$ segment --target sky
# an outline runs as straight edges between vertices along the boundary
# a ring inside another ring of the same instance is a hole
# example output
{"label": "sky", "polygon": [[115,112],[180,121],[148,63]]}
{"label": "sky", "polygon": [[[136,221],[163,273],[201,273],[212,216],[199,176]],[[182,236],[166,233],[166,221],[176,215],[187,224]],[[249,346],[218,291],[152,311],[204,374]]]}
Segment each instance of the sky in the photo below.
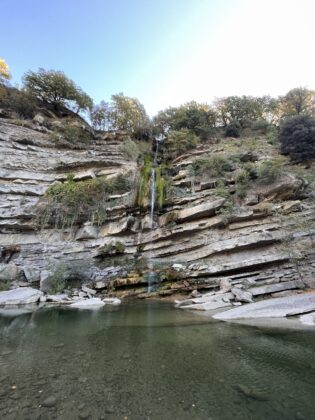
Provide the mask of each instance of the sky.
{"label": "sky", "polygon": [[282,95],[292,88],[302,85],[315,90],[315,0],[309,0],[0,0],[0,57],[4,58],[10,67],[13,84],[20,83],[24,73],[29,70],[35,71],[40,67],[62,71],[97,102],[110,100],[111,95],[121,92],[128,96],[137,97],[151,116],[160,110],[193,100],[210,103],[217,97],[232,95]]}

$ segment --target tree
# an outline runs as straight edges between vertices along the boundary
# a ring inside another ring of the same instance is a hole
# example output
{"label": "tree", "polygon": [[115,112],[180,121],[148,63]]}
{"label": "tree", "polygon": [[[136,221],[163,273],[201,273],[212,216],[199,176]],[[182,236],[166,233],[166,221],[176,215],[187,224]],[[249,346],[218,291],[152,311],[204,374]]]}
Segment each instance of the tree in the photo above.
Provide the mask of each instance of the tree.
{"label": "tree", "polygon": [[64,106],[68,108],[74,108],[78,112],[92,108],[92,99],[84,92],[71,80],[61,71],[49,70],[47,71],[41,67],[37,73],[30,71],[24,75],[23,80],[25,89],[31,94],[39,100],[53,104],[57,110],[59,106]]}
{"label": "tree", "polygon": [[206,136],[210,130],[215,126],[217,120],[217,116],[214,110],[208,104],[200,104],[194,101],[192,101],[177,107],[171,107],[163,111],[160,111],[154,119],[155,128],[159,134],[166,136],[169,130],[178,130],[187,129],[192,131],[196,135]]}
{"label": "tree", "polygon": [[112,95],[111,102],[111,114],[110,114],[112,126],[114,129],[130,131],[133,134],[146,129],[150,127],[150,120],[146,112],[144,107],[138,99],[130,97],[124,96],[122,92],[121,94]]}
{"label": "tree", "polygon": [[104,101],[100,101],[102,102],[98,105],[94,106],[93,109],[90,114],[91,121],[94,129],[99,130],[104,130],[102,131],[110,130],[112,127],[112,112],[111,107],[109,103]]}
{"label": "tree", "polygon": [[6,81],[10,80],[11,76],[8,65],[7,64],[4,59],[0,57],[0,84],[4,84]]}
{"label": "tree", "polygon": [[307,115],[314,115],[315,105],[315,91],[300,87],[299,88],[295,88],[289,91],[285,96],[281,98],[281,103],[282,113],[284,117],[298,115],[302,114]]}
{"label": "tree", "polygon": [[221,123],[224,127],[236,121],[243,127],[245,127],[251,124],[251,122],[256,121],[263,118],[266,107],[264,97],[263,98],[247,96],[243,95],[244,96],[231,96],[217,99],[215,102],[215,106]]}
{"label": "tree", "polygon": [[307,115],[297,115],[299,116],[292,117],[285,120],[280,127],[279,139],[281,147],[281,154],[288,155],[293,159],[297,161],[307,161],[315,158],[315,118]]}

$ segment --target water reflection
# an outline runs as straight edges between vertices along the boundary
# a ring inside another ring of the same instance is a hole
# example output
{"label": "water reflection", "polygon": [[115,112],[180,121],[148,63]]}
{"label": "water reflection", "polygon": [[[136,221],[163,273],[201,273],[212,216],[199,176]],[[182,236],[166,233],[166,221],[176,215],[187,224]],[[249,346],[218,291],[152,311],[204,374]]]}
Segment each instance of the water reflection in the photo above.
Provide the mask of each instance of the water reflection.
{"label": "water reflection", "polygon": [[106,308],[99,311],[88,311],[57,309],[42,309],[32,314],[26,313],[16,317],[0,317],[0,419],[76,419],[80,418],[103,419],[210,419],[314,419],[315,334],[308,332],[303,332],[260,329],[241,325],[210,322],[202,316],[174,309],[168,304],[141,302],[135,302],[116,308]]}

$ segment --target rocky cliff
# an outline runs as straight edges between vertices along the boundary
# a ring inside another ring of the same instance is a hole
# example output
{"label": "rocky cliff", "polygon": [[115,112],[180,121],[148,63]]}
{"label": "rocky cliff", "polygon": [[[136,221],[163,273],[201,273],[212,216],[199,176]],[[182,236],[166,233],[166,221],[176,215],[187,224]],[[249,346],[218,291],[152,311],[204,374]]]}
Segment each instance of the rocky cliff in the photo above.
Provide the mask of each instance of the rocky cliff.
{"label": "rocky cliff", "polygon": [[[221,139],[200,146],[188,155],[179,156],[168,162],[168,194],[162,208],[155,212],[152,230],[148,210],[136,204],[136,187],[123,194],[114,192],[107,196],[106,218],[99,224],[92,220],[65,226],[38,225],[38,213],[51,185],[62,185],[71,177],[71,182],[86,182],[99,179],[113,179],[119,175],[140,179],[139,165],[135,160],[127,157],[123,146],[126,139],[123,133],[99,133],[87,144],[83,142],[79,148],[65,142],[59,143],[52,136],[51,122],[47,126],[47,117],[38,114],[33,120],[25,123],[8,118],[0,118],[1,177],[0,192],[0,243],[2,255],[0,279],[22,285],[41,283],[43,290],[62,264],[66,264],[66,271],[73,269],[73,275],[102,293],[123,296],[166,296],[181,293],[188,294],[195,290],[216,289],[226,281],[233,286],[241,285],[255,296],[314,286],[315,265],[313,240],[315,216],[310,179],[314,174],[314,167],[307,168],[282,161],[285,170],[275,179],[263,184],[254,181],[246,183],[246,192],[238,192],[243,163],[259,164],[277,155],[276,147],[268,143],[267,138]],[[195,164],[226,154],[235,158],[232,165],[221,178],[190,170]],[[147,293],[147,285],[153,274],[157,287]],[[56,118],[55,125],[62,124]]]}

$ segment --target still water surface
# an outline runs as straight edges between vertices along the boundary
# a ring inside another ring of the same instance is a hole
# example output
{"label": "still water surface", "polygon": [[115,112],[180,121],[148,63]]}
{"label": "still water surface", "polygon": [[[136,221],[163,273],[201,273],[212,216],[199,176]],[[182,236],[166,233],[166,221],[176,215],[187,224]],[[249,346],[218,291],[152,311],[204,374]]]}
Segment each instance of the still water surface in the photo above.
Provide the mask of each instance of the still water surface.
{"label": "still water surface", "polygon": [[120,419],[124,420],[151,419],[172,420],[199,419],[212,420],[246,419],[250,420],[315,419],[315,334],[311,331],[272,330],[212,321],[200,315],[173,309],[169,303],[131,302],[116,308],[87,311],[63,309],[42,309],[32,314],[26,314],[15,317],[0,316],[0,419],[31,419]]}

